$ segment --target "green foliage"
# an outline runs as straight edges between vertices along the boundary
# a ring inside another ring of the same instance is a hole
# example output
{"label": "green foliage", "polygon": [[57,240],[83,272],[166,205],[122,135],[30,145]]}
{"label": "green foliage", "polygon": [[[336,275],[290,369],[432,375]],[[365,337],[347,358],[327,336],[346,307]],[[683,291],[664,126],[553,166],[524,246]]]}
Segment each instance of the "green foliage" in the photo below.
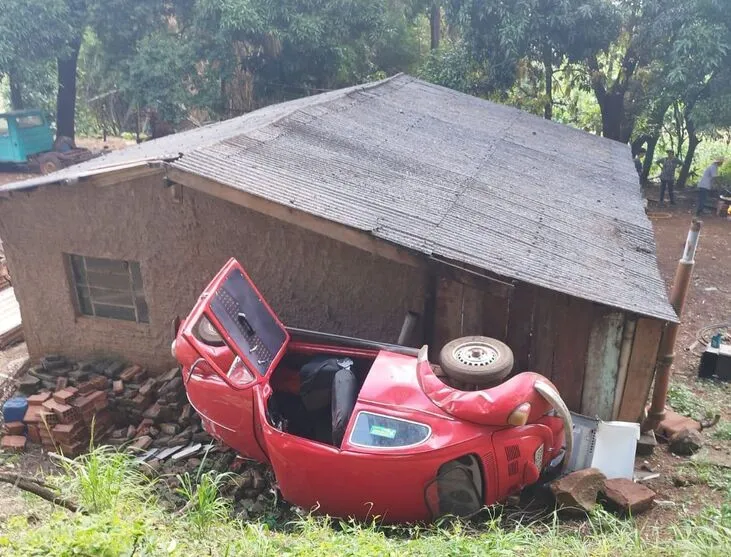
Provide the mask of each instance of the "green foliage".
{"label": "green foliage", "polygon": [[209,531],[212,526],[228,519],[232,508],[231,501],[221,496],[221,487],[230,474],[217,474],[213,471],[209,471],[194,478],[188,473],[177,476],[180,486],[176,491],[186,500],[185,511],[185,516],[196,529],[201,532]]}
{"label": "green foliage", "polygon": [[150,489],[153,483],[140,470],[134,459],[130,454],[118,451],[111,447],[103,446],[94,449],[75,460],[64,460],[63,465],[65,472],[63,489],[77,497],[82,507],[89,512],[96,513],[108,510],[120,510],[133,507],[140,502],[153,505]]}
{"label": "green foliage", "polygon": [[684,385],[676,383],[672,383],[669,388],[668,393],[668,402],[675,411],[683,415],[699,420],[704,418],[711,417],[717,412],[715,408],[713,408],[690,389]]}
{"label": "green foliage", "polygon": [[725,421],[721,421],[714,429],[712,435],[714,439],[722,440],[727,441],[731,441],[731,422]]}
{"label": "green foliage", "polygon": [[446,43],[439,49],[431,52],[419,71],[419,77],[428,81],[466,93],[477,95],[485,90],[485,67],[473,59],[470,55],[465,44],[461,41],[454,43]]}

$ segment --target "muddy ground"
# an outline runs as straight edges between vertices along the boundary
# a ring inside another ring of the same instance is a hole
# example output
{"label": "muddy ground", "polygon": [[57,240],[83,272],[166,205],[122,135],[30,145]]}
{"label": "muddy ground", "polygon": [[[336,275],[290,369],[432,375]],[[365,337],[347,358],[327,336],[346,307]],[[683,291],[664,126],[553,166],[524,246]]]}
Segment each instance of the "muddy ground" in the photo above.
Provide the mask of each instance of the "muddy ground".
{"label": "muddy ground", "polygon": [[[703,219],[703,226],[693,279],[681,324],[674,368],[674,381],[687,386],[701,399],[720,412],[722,421],[731,422],[731,386],[720,382],[699,382],[696,378],[702,346],[695,341],[699,331],[709,325],[731,321],[731,225],[731,221],[707,214]],[[689,459],[673,456],[662,443],[651,457],[637,460],[637,468],[645,464],[650,470],[660,473],[660,478],[646,482],[657,494],[662,503],[638,519],[642,526],[665,526],[679,521],[689,514],[694,514],[709,506],[717,506],[727,499],[728,493],[717,486],[711,488],[708,481],[700,481],[695,476]],[[678,205],[660,207],[657,203],[657,189],[652,187],[645,190],[649,201],[648,213],[655,229],[659,268],[669,288],[682,251],[694,210],[694,196],[692,192],[678,194]],[[28,495],[20,494],[9,486],[0,484],[0,520],[19,512],[38,512],[48,505]],[[46,466],[39,450],[26,455],[0,458],[0,462],[22,470],[37,470]],[[731,454],[731,442],[714,439],[712,429],[703,433],[708,445],[723,454]],[[20,179],[27,175],[0,172],[0,184]]]}

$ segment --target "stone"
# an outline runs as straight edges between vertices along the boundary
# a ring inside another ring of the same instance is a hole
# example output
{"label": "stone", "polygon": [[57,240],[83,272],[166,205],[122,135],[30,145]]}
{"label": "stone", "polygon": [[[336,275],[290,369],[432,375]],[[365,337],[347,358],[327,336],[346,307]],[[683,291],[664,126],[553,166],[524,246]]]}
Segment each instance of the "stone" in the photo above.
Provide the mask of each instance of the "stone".
{"label": "stone", "polygon": [[179,430],[179,426],[177,424],[169,423],[164,423],[160,425],[161,432],[166,435],[173,436],[177,434]]}
{"label": "stone", "polygon": [[701,424],[697,421],[677,413],[668,409],[665,413],[665,417],[655,430],[667,439],[671,438],[676,434],[685,430],[694,430],[700,432],[701,430]]}
{"label": "stone", "polygon": [[32,375],[26,374],[19,382],[19,390],[22,394],[29,395],[36,393],[39,388],[41,384],[41,379]]}
{"label": "stone", "polygon": [[176,391],[183,388],[183,383],[182,378],[178,376],[174,378],[165,384],[159,389],[159,394],[163,395],[167,393]]}
{"label": "stone", "polygon": [[115,380],[113,383],[113,394],[117,395],[121,395],[124,391],[125,390],[123,381],[121,380]]}
{"label": "stone", "polygon": [[160,414],[161,408],[159,404],[155,403],[143,412],[143,417],[154,420],[158,418]]}
{"label": "stone", "polygon": [[104,368],[103,374],[107,377],[111,379],[117,378],[125,368],[125,363],[120,361],[115,361]]}
{"label": "stone", "polygon": [[614,507],[624,514],[636,515],[646,511],[651,508],[656,496],[655,492],[643,485],[634,482],[626,478],[606,479],[601,490],[608,501],[610,507]]}
{"label": "stone", "polygon": [[689,456],[698,452],[703,445],[704,441],[702,436],[699,431],[692,429],[686,429],[678,432],[670,438],[669,449],[672,453],[683,456]]}
{"label": "stone", "polygon": [[657,445],[657,442],[654,431],[651,430],[647,432],[640,435],[636,448],[636,456],[649,456],[653,454],[654,450]]}
{"label": "stone", "polygon": [[571,473],[550,483],[550,489],[554,496],[559,507],[565,510],[570,510],[587,512],[592,510],[596,504],[597,496],[606,478],[598,469],[590,468]]}

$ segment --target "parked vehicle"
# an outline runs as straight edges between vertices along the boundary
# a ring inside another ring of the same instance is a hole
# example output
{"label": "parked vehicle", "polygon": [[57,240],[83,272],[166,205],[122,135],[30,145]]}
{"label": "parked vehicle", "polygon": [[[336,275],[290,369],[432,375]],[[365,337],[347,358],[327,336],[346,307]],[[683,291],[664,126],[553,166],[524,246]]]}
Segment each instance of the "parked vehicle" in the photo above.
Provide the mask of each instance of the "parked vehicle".
{"label": "parked vehicle", "polygon": [[[470,515],[517,492],[568,461],[572,444],[572,418],[554,386],[546,378],[534,373],[522,373],[489,388],[469,391],[454,388],[439,366],[429,364],[426,346],[421,350],[284,327],[237,261],[232,258],[210,283],[185,321],[178,327],[172,350],[181,367],[189,402],[201,416],[205,431],[246,457],[272,466],[282,498],[295,505],[337,517],[376,518],[389,523],[431,520],[443,514]],[[449,344],[448,370],[460,372],[459,381],[484,379],[477,370],[487,370],[488,379],[509,374],[513,357],[502,343],[480,337],[471,337]]]}
{"label": "parked vehicle", "polygon": [[67,137],[59,137],[54,141],[53,130],[41,110],[23,110],[0,114],[0,164],[8,164],[27,165],[33,168],[37,168],[43,174],[48,174],[62,168],[88,160],[97,156],[87,149],[77,148],[73,140]]}

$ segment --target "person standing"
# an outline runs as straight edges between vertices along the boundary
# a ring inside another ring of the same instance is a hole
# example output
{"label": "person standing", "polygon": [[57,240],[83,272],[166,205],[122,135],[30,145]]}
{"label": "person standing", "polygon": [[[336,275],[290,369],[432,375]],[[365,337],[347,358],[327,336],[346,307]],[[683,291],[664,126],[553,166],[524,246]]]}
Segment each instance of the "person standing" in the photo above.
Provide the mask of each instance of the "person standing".
{"label": "person standing", "polygon": [[717,178],[720,166],[724,164],[724,159],[721,158],[714,161],[704,172],[697,186],[698,194],[696,213],[696,217],[702,215],[705,207],[709,192],[715,179]]}
{"label": "person standing", "polygon": [[674,190],[676,169],[683,164],[675,155],[674,150],[666,150],[667,157],[659,160],[657,164],[661,166],[661,171],[660,178],[661,182],[660,195],[660,205],[664,204],[665,191],[667,189],[669,196],[670,204],[675,205]]}

